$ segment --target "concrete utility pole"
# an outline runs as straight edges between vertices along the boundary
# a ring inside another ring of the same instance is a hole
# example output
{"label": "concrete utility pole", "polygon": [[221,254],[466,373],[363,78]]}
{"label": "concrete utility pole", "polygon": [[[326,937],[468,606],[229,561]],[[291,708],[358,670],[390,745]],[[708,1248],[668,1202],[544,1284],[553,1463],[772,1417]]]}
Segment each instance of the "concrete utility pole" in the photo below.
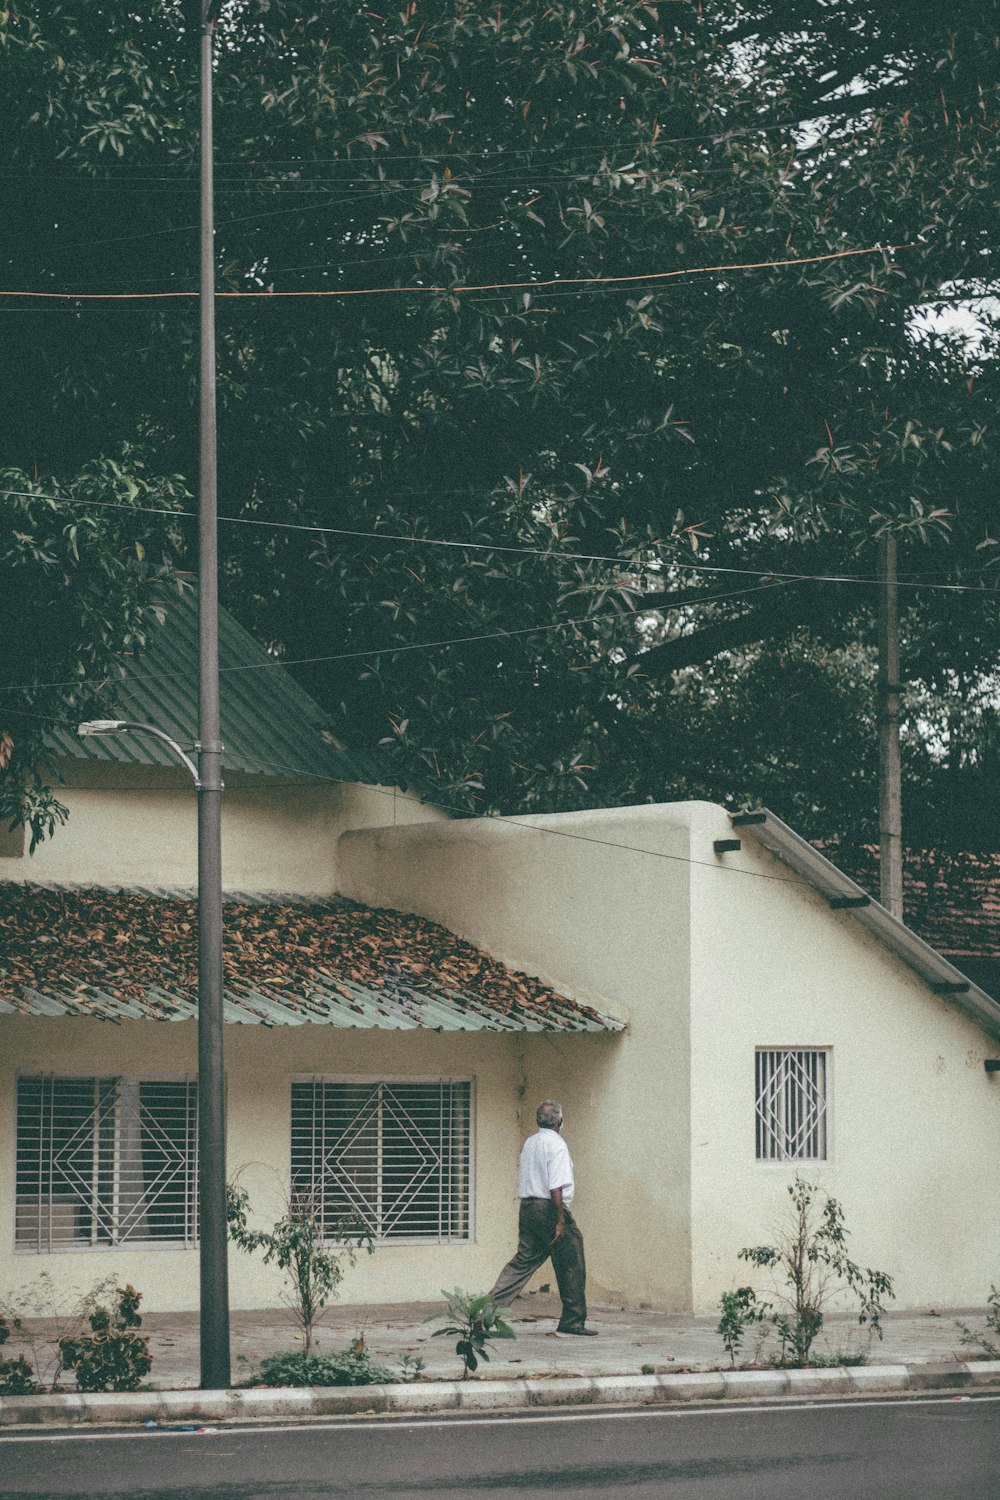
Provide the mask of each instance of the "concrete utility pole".
{"label": "concrete utility pole", "polygon": [[896,919],[903,920],[901,774],[900,761],[900,686],[896,549],[896,538],[886,533],[880,542],[880,578],[878,628],[878,711],[880,778],[879,794],[880,834],[880,902]]}
{"label": "concrete utility pole", "polygon": [[223,1030],[222,893],[221,866],[221,756],[219,694],[214,202],[213,183],[213,70],[215,25],[222,0],[202,0],[200,63],[200,299],[199,650],[198,837],[199,983],[198,1069],[199,1085],[199,1133],[200,1341],[201,1386],[205,1389],[228,1389],[231,1380],[226,1199],[226,1150]]}

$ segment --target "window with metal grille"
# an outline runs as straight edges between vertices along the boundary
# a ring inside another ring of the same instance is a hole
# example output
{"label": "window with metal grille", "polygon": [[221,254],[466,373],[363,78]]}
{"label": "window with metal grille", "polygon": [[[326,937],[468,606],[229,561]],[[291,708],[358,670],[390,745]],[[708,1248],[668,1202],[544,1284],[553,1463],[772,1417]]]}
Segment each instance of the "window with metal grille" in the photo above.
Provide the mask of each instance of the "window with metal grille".
{"label": "window with metal grille", "polygon": [[193,1080],[141,1080],[119,1077],[21,1076],[17,1086],[15,1245],[18,1250],[42,1251],[167,1242],[191,1245],[196,1241],[197,1093]]}
{"label": "window with metal grille", "polygon": [[827,1159],[827,1096],[828,1054],[827,1050],[758,1049],[756,1053],[756,1159],[761,1160],[787,1160],[818,1161]]}
{"label": "window with metal grille", "polygon": [[291,1122],[291,1169],[293,1193],[308,1197],[329,1232],[348,1214],[360,1218],[377,1241],[388,1242],[406,1240],[453,1242],[471,1239],[472,1084],[468,1081],[318,1080],[292,1083]]}

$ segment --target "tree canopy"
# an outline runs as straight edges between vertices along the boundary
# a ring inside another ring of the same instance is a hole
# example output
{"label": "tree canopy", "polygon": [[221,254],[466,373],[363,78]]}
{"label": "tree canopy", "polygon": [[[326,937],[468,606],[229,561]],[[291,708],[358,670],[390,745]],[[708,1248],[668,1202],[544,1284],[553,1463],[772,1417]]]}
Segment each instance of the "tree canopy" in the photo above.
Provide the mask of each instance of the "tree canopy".
{"label": "tree canopy", "polygon": [[[769,796],[780,811],[813,812],[816,833],[854,807],[860,828],[872,822],[870,661],[878,536],[899,538],[915,761],[994,668],[998,639],[993,451],[998,29],[972,2],[893,18],[863,0],[728,0],[715,6],[602,3],[416,4],[382,15],[356,4],[313,13],[276,1],[225,10],[216,54],[217,256],[223,599],[285,659],[357,744],[383,743],[401,772],[448,806],[508,811],[685,794]],[[12,6],[0,20],[9,122],[3,148],[12,204],[4,254],[10,291],[72,294],[70,300],[4,297],[8,360],[18,377],[17,421],[5,431],[3,461],[34,477],[41,492],[87,499],[76,477],[94,462],[138,455],[150,475],[196,477],[197,42],[189,7],[160,0],[138,24],[128,6],[95,2]],[[816,714],[834,698],[855,727],[853,773],[833,780]],[[74,625],[81,676],[88,678],[83,615]],[[754,732],[719,734],[720,714]]]}
{"label": "tree canopy", "polygon": [[126,444],[122,464],[112,459],[93,460],[68,479],[67,490],[84,503],[69,510],[32,476],[11,468],[0,472],[0,490],[6,498],[0,520],[0,641],[0,827],[26,823],[31,832],[31,850],[63,820],[65,809],[53,791],[45,760],[45,729],[56,723],[74,725],[99,713],[101,685],[121,674],[128,656],[141,652],[157,624],[171,587],[178,586],[175,560],[181,539],[167,517],[151,517],[148,509],[170,511],[180,504],[185,491],[179,480],[150,476]]}

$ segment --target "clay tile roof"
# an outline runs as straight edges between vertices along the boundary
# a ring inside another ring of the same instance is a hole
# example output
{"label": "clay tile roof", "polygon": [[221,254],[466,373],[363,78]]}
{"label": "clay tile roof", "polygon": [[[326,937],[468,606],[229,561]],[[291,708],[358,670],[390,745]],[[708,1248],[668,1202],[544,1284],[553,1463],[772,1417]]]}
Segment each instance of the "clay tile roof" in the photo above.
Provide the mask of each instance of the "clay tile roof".
{"label": "clay tile roof", "polygon": [[[224,980],[227,1021],[271,1025],[314,1023],[360,1028],[526,1031],[618,1031],[623,1023],[555,992],[536,978],[511,969],[439,925],[420,917],[366,906],[344,899],[312,902],[235,897],[225,907]],[[183,1020],[197,1014],[197,913],[193,897],[185,894],[0,883],[0,1015],[13,1013],[123,1019]]]}
{"label": "clay tile roof", "polygon": [[[955,960],[971,957],[1000,960],[1000,853],[948,852],[929,850],[906,850],[904,868],[904,912],[906,924],[941,953]],[[879,856],[877,846],[823,848],[823,852],[843,871],[876,896],[879,884]]]}

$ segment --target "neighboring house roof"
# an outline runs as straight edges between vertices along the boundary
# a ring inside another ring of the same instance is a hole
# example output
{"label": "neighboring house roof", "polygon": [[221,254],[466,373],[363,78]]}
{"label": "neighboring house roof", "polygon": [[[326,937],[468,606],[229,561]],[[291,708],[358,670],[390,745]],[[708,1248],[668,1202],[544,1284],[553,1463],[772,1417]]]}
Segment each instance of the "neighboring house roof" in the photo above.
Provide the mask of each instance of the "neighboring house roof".
{"label": "neighboring house roof", "polygon": [[[906,924],[953,962],[988,992],[1000,997],[1000,853],[909,849],[904,852],[904,915]],[[879,850],[873,846],[841,846],[823,849],[833,861],[861,884],[877,890],[879,881]]]}
{"label": "neighboring house roof", "polygon": [[[625,1024],[557,993],[536,978],[514,971],[430,920],[339,899],[298,903],[291,897],[267,902],[238,895],[225,903],[225,1020],[266,1025],[325,1024],[342,1027],[455,1031],[614,1032]],[[193,897],[172,893],[31,885],[0,883],[0,1015],[79,1016],[109,1020],[187,1020],[197,1015],[197,909]]]}
{"label": "neighboring house roof", "polygon": [[746,831],[820,893],[834,909],[842,909],[848,917],[863,926],[922,978],[938,994],[948,999],[995,1035],[1000,1037],[1000,1004],[906,924],[896,919],[857,883],[767,809],[731,816],[732,827]]}
{"label": "neighboring house roof", "polygon": [[[904,901],[907,924],[944,954],[954,958],[969,957],[1000,958],[1000,853],[949,852],[930,850],[906,850],[904,856]],[[879,877],[879,850],[873,846],[823,848],[833,862],[859,882],[877,888]]]}
{"label": "neighboring house roof", "polygon": [[[343,750],[323,738],[324,714],[317,704],[294,680],[275,657],[268,654],[223,608],[219,612],[220,710],[224,768],[274,776],[310,776],[346,781],[391,784],[394,777],[372,759]],[[199,676],[198,605],[194,588],[163,597],[164,621],[140,656],[126,658],[126,676],[120,680],[109,680],[101,694],[107,717],[150,723],[188,748],[197,741]],[[128,734],[82,739],[71,730],[55,728],[46,735],[50,749],[65,757],[147,765],[177,765],[169,749],[150,735]]]}

